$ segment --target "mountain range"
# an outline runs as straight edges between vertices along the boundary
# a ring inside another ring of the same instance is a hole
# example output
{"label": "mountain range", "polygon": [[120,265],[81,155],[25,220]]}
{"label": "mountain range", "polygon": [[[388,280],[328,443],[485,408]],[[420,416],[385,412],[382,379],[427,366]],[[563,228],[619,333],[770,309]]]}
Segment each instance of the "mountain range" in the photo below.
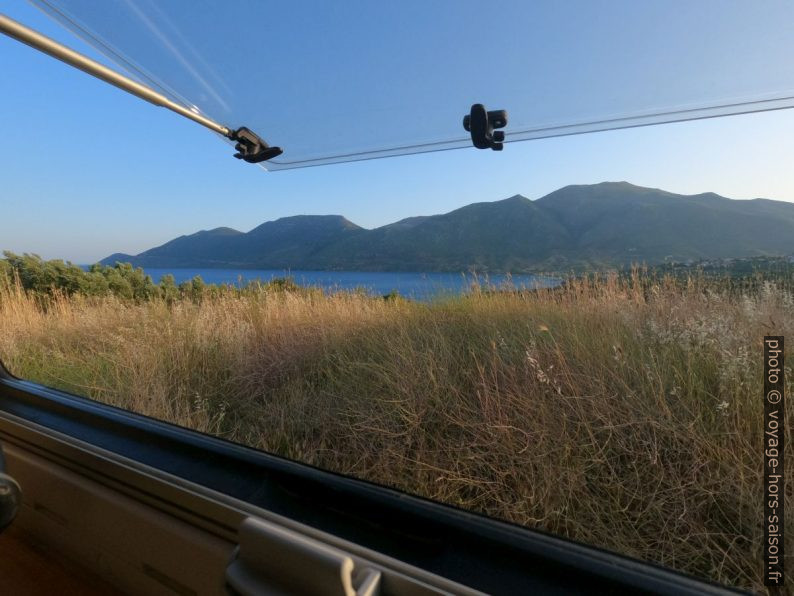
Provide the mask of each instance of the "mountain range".
{"label": "mountain range", "polygon": [[412,217],[374,229],[364,229],[340,215],[298,215],[264,223],[246,233],[223,227],[180,237],[136,255],[116,253],[101,261],[106,264],[125,262],[148,268],[231,268],[311,270],[520,272],[554,271],[645,263],[758,256],[780,256],[794,253],[794,203],[764,199],[732,200],[713,193],[682,195],[622,182],[605,182],[600,184],[567,186],[534,201],[520,195],[499,201],[475,203],[441,215]]}

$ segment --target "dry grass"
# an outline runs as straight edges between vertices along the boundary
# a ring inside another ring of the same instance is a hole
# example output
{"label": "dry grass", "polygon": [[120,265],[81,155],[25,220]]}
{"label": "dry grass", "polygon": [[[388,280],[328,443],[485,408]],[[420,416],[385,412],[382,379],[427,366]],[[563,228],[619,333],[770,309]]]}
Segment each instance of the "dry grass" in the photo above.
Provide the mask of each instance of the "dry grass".
{"label": "dry grass", "polygon": [[[771,283],[753,296],[726,297],[698,280],[639,284],[611,277],[596,283],[578,281],[561,290],[530,293],[486,293],[430,304],[377,300],[353,294],[263,292],[171,304],[158,301],[136,304],[115,299],[55,298],[43,302],[8,284],[0,292],[0,358],[17,375],[333,470],[659,563],[729,584],[761,591],[762,465],[761,337],[767,333],[794,337],[794,300]],[[794,478],[794,457],[785,459],[789,479]],[[787,370],[789,396],[794,375]]]}

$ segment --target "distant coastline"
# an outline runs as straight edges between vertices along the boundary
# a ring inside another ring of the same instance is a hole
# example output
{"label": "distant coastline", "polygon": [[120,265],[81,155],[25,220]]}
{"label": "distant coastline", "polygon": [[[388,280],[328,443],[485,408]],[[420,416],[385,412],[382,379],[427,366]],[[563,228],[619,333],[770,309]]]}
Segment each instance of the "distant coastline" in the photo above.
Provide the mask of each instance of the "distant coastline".
{"label": "distant coastline", "polygon": [[[248,269],[200,268],[151,268],[143,267],[143,271],[157,284],[164,275],[173,275],[176,284],[187,282],[198,276],[207,284],[243,285],[257,281],[268,283],[275,279],[291,278],[298,285],[306,287],[319,287],[326,291],[362,289],[374,295],[385,295],[395,292],[404,297],[424,300],[443,295],[457,295],[471,288],[473,284],[514,287],[521,289],[533,289],[539,287],[551,287],[561,284],[562,278],[529,274],[484,274],[440,272],[374,272],[352,271],[315,271],[272,269],[264,270]],[[89,266],[83,265],[83,269],[88,270]]]}

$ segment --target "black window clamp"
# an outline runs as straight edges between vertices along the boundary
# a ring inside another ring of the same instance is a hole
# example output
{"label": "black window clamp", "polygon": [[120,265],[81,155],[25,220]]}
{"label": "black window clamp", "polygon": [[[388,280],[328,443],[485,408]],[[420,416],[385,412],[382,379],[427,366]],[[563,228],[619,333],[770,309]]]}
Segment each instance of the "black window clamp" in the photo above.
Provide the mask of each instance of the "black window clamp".
{"label": "black window clamp", "polygon": [[503,110],[487,111],[483,104],[473,104],[469,115],[464,116],[463,121],[463,125],[465,130],[470,132],[473,144],[476,148],[483,149],[491,149],[500,152],[503,148],[503,142],[506,134],[502,131],[495,131],[494,129],[504,128],[507,124],[507,112]]}
{"label": "black window clamp", "polygon": [[263,140],[249,129],[245,127],[241,127],[236,130],[229,133],[228,138],[236,142],[235,148],[237,152],[234,157],[245,161],[249,163],[259,163],[273,158],[283,153],[282,149],[278,147],[271,147]]}

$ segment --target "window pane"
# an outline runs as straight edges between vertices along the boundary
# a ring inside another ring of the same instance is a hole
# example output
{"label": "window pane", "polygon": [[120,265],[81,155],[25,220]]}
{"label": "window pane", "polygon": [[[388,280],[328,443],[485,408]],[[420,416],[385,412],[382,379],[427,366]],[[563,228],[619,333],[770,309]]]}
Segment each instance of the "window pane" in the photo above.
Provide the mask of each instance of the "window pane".
{"label": "window pane", "polygon": [[503,2],[450,1],[428,2],[267,2],[185,3],[148,0],[39,0],[35,2],[136,77],[184,104],[230,127],[246,126],[285,152],[265,165],[268,170],[472,146],[461,120],[474,102],[510,112],[505,138],[509,141],[794,106],[794,69],[787,57],[794,54],[794,4],[787,2],[744,3],[735,1]]}
{"label": "window pane", "polygon": [[[794,189],[790,174],[794,110],[512,144],[505,152],[458,151],[264,176],[201,144],[207,132],[151,108],[1,37],[7,93],[0,94],[0,113],[8,115],[0,148],[0,249],[14,249],[0,260],[0,359],[14,375],[338,472],[736,586],[762,592],[762,337],[794,333]],[[558,87],[492,73],[470,81],[500,94],[480,96],[456,70],[433,70],[415,56],[433,22],[466,60],[476,54],[469,35],[442,27],[436,3],[409,24],[416,40],[401,57],[387,53],[389,35],[357,64],[349,38],[300,55],[289,29],[275,26],[297,9],[249,3],[202,5],[183,17],[169,4],[104,3],[89,13],[76,1],[56,5],[75,12],[157,80],[220,119],[284,134],[305,159],[323,161],[335,151],[391,150],[401,143],[457,139],[461,101],[510,109],[512,124],[571,124],[590,119],[768,93],[784,92],[791,66],[771,58],[787,54],[788,4],[765,3],[748,15],[739,3],[683,5],[609,5],[596,15],[588,5],[509,7],[493,25],[496,44],[515,44],[515,52],[481,49],[489,60],[505,55],[505,69],[526,68]],[[251,24],[228,11],[251,10],[273,31],[281,56],[230,52],[252,37],[206,29],[206,20]],[[368,71],[389,58],[428,84],[367,83]],[[360,94],[361,126],[352,126],[331,90],[330,73]],[[571,53],[561,55],[563,42],[531,18],[534,10],[569,26]],[[310,77],[288,77],[298,55],[315,77],[324,58],[333,66],[310,94]],[[406,117],[417,96],[440,106],[444,118]],[[284,89],[271,113],[259,99],[270,76]],[[518,37],[510,11],[525,12],[526,35]],[[18,140],[46,139],[46,154],[30,150]],[[650,42],[621,53],[616,46],[633,36]],[[248,74],[258,87],[252,102],[240,82]],[[319,7],[305,17],[325,24],[330,9]],[[362,4],[360,17],[374,22],[377,7]],[[463,2],[448,18],[464,19],[471,7]],[[228,62],[216,68],[208,51],[226,55]],[[174,139],[185,140],[190,151],[174,151]],[[348,5],[335,17],[348,27]],[[452,52],[429,57],[454,63]],[[224,109],[202,81],[230,106]],[[312,128],[312,117],[332,128]],[[788,395],[794,377],[785,369]],[[606,18],[619,9],[626,20]]]}

